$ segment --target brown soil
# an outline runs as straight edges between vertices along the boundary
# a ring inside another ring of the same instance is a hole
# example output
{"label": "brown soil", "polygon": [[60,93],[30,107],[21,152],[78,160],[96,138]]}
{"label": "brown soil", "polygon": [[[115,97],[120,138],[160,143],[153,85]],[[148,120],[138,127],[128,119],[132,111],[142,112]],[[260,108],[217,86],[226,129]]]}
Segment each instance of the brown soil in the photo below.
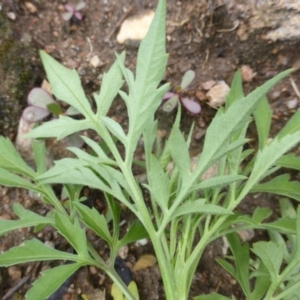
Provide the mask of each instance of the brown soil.
{"label": "brown soil", "polygon": [[[64,1],[14,1],[6,0],[0,11],[0,134],[15,139],[18,123],[22,109],[26,106],[26,97],[31,88],[40,85],[45,76],[38,55],[38,49],[44,49],[54,57],[68,67],[77,69],[88,96],[92,97],[92,92],[97,91],[101,84],[101,74],[108,70],[115,57],[114,53],[126,50],[127,56],[126,62],[129,69],[134,69],[136,63],[137,47],[130,43],[123,45],[117,44],[116,37],[121,20],[155,7],[156,0],[87,0],[87,7],[83,10],[84,18],[81,22],[67,22],[62,19]],[[196,99],[199,94],[201,84],[209,80],[223,80],[229,85],[236,70],[243,65],[249,65],[256,74],[253,80],[244,84],[245,91],[249,92],[276,74],[289,67],[299,59],[300,39],[272,42],[261,38],[267,33],[268,25],[257,28],[244,28],[250,19],[249,11],[238,6],[236,10],[220,1],[168,0],[167,31],[168,38],[167,49],[170,56],[165,80],[171,82],[174,87],[179,84],[184,73],[190,69],[196,71],[196,78],[189,87],[188,94]],[[215,258],[222,256],[222,241],[215,241],[205,252],[196,273],[190,296],[217,292],[230,297],[234,295],[236,299],[245,299],[238,283],[215,262]],[[26,292],[40,271],[54,265],[48,263],[26,264],[0,270],[0,296],[3,300],[6,293],[23,279],[27,279],[8,299],[23,299]],[[82,299],[83,295],[89,295],[90,299],[99,299],[91,293],[106,289],[106,299],[111,299],[110,295],[111,281],[101,271],[90,268],[83,268],[76,273],[71,284],[62,299]],[[273,89],[268,96],[274,111],[272,133],[278,132],[293,113],[298,106],[288,108],[289,100],[298,99],[290,81],[286,79]],[[44,214],[47,209],[43,204],[29,196],[26,191],[0,187],[0,215],[2,219],[15,219],[11,206],[14,202],[19,202],[25,207]],[[186,133],[194,121],[195,127],[190,155],[198,154],[201,150],[205,131],[216,111],[202,100],[202,113],[195,116],[183,111],[182,128]],[[138,286],[141,300],[164,299],[164,292],[158,269],[156,265],[133,274]],[[1,238],[0,251],[4,251],[35,235],[32,228],[16,231]],[[249,199],[239,208],[246,213],[250,213],[258,206],[269,206],[278,214],[277,199],[261,196]],[[37,235],[40,240],[50,242],[58,249],[68,250],[68,244],[50,228],[46,228]],[[150,243],[143,246],[130,245],[126,263],[131,268],[141,255],[154,253]],[[126,126],[126,115],[125,106],[118,100],[108,114]],[[175,116],[175,112],[167,114],[160,109],[157,114],[160,122],[160,129],[168,133]],[[108,249],[90,233],[91,242],[106,256]],[[101,66],[95,68],[91,66],[90,60],[96,54],[102,62]],[[293,73],[293,80],[300,87],[299,73]],[[100,210],[103,203],[100,197],[96,197],[96,205]],[[263,233],[257,231],[254,240],[265,238]],[[255,144],[256,133],[250,130],[249,134]],[[8,19],[7,13],[14,13],[15,20]],[[124,218],[128,222],[132,216],[124,212]],[[240,26],[234,27],[238,19]],[[241,6],[244,1],[237,1]],[[226,1],[231,4],[235,1]]]}

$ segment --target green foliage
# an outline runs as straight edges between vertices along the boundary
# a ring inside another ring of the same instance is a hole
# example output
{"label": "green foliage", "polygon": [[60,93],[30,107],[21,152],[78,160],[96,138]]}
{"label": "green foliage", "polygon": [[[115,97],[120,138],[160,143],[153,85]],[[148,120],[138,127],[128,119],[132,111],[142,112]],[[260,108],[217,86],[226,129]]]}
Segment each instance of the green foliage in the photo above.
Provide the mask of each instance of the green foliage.
{"label": "green foliage", "polygon": [[[36,171],[26,164],[8,139],[0,137],[0,184],[28,189],[40,194],[42,201],[49,205],[49,213],[46,218],[15,204],[13,208],[19,220],[0,220],[0,235],[19,229],[33,226],[37,230],[47,225],[54,227],[68,242],[77,253],[73,254],[52,249],[37,240],[26,241],[25,245],[15,247],[0,255],[0,267],[39,260],[58,260],[71,262],[44,272],[27,294],[27,299],[43,299],[48,297],[71,275],[82,266],[93,265],[107,273],[115,283],[120,297],[132,300],[137,298],[136,288],[131,291],[123,282],[114,269],[114,262],[120,247],[144,238],[151,240],[159,264],[167,300],[188,299],[191,284],[199,261],[206,246],[220,236],[227,235],[234,263],[225,259],[217,260],[239,283],[248,299],[287,299],[299,293],[300,235],[300,209],[296,211],[288,200],[280,200],[281,217],[272,222],[265,221],[273,213],[270,209],[258,207],[251,216],[240,214],[235,210],[248,193],[265,192],[281,195],[299,201],[299,183],[291,180],[288,174],[274,175],[281,167],[299,170],[299,158],[293,154],[285,154],[300,142],[300,113],[296,112],[283,129],[270,141],[271,110],[266,97],[267,92],[282,79],[290,74],[292,69],[281,73],[244,97],[240,70],[236,73],[225,107],[220,108],[207,130],[203,150],[195,167],[191,168],[189,151],[192,129],[187,139],[180,129],[180,106],[170,135],[163,149],[157,136],[158,123],[155,119],[155,113],[164,95],[169,88],[168,84],[160,86],[167,64],[167,55],[165,51],[165,26],[166,0],[160,0],[154,20],[148,33],[140,46],[135,74],[125,66],[125,52],[117,56],[116,61],[103,77],[101,90],[95,94],[96,112],[92,107],[81,86],[78,74],[66,68],[41,50],[40,54],[54,95],[80,112],[83,118],[79,120],[60,115],[58,119],[43,124],[29,133],[27,138],[39,138],[33,143]],[[85,151],[74,147],[68,148],[76,157],[59,159],[52,168],[47,169],[45,145],[41,138],[54,137],[60,139],[85,129],[92,129],[103,139],[99,144],[86,137],[82,137],[90,151]],[[108,207],[108,213],[100,214],[96,209],[85,206],[79,194],[84,185],[103,191]],[[150,202],[146,197],[145,191],[134,175],[132,169],[136,147],[141,138],[144,142],[145,161],[139,164],[146,168],[147,182],[143,186],[150,191]],[[249,244],[242,245],[235,231],[243,229],[269,230],[270,241],[255,243],[251,250],[255,260],[250,260]],[[126,104],[129,120],[128,132],[107,114],[114,99],[119,94]],[[86,229],[92,229],[110,248],[110,258],[104,262],[86,236]],[[121,205],[129,208],[136,218],[125,235],[120,234]],[[253,118],[258,132],[258,149],[247,149],[247,129]],[[68,200],[65,207],[51,188],[53,183],[62,184]],[[230,299],[221,295],[200,295],[194,299]],[[123,147],[126,153],[122,156],[116,145],[117,140]],[[125,80],[128,87],[128,92],[120,90]],[[188,84],[192,77],[188,74],[182,85]],[[207,176],[212,167],[217,170],[215,175]]]}

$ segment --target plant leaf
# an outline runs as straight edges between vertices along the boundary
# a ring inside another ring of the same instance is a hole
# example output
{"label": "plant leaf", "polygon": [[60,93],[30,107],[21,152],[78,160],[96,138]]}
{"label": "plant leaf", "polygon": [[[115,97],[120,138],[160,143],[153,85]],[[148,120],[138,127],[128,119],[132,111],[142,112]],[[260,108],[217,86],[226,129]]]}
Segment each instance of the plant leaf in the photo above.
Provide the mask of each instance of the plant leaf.
{"label": "plant leaf", "polygon": [[26,296],[26,300],[46,299],[56,291],[66,280],[83,265],[79,263],[70,263],[72,264],[67,264],[56,267],[42,272],[41,274],[42,276],[33,283],[33,287],[27,292]]}
{"label": "plant leaf", "polygon": [[261,150],[267,143],[268,138],[271,125],[272,115],[272,111],[268,102],[268,98],[264,97],[263,98],[259,103],[255,111],[254,112],[254,117],[258,134],[259,140],[259,149]]}
{"label": "plant leaf", "polygon": [[81,84],[79,76],[75,70],[71,70],[65,67],[54,59],[44,51],[40,51],[40,56],[42,60],[48,79],[52,89],[53,94],[59,99],[67,103],[75,108],[88,119],[91,120],[93,119],[93,113],[89,102],[85,95],[83,90]]}
{"label": "plant leaf", "polygon": [[55,215],[55,223],[54,225],[61,235],[65,237],[68,242],[72,245],[77,252],[79,256],[87,258],[89,258],[89,256],[87,248],[87,242],[85,234],[85,229],[81,228],[79,221],[76,217],[73,224],[71,222],[66,216],[56,212]]}
{"label": "plant leaf", "polygon": [[199,103],[194,100],[190,99],[186,97],[180,99],[183,105],[190,113],[195,114],[199,114],[201,111],[201,107]]}
{"label": "plant leaf", "polygon": [[107,113],[114,99],[117,95],[124,82],[122,79],[122,73],[118,63],[124,63],[125,57],[125,51],[119,57],[119,61],[116,61],[111,67],[108,73],[104,73],[103,76],[101,87],[99,94],[94,93],[94,97],[97,105],[97,120],[99,121],[101,116],[105,116]]}
{"label": "plant leaf", "polygon": [[211,293],[213,294],[205,295],[201,295],[197,296],[194,298],[192,299],[197,300],[232,300],[232,298],[229,298],[220,294],[216,293]]}
{"label": "plant leaf", "polygon": [[94,129],[94,126],[92,122],[88,120],[76,120],[66,116],[60,115],[58,119],[56,119],[43,123],[42,125],[35,128],[24,136],[28,138],[41,138],[56,137],[57,139],[61,139],[76,132],[88,129]]}
{"label": "plant leaf", "polygon": [[109,130],[119,141],[125,145],[126,143],[126,136],[120,124],[118,123],[114,120],[108,117],[101,117],[101,119],[104,123],[105,125]]}
{"label": "plant leaf", "polygon": [[139,221],[135,220],[131,225],[125,236],[118,242],[119,247],[121,247],[130,243],[135,242],[142,239],[148,238],[149,236],[144,226]]}
{"label": "plant leaf", "polygon": [[0,184],[4,185],[5,186],[16,187],[25,188],[34,191],[40,191],[39,187],[33,184],[27,180],[6,170],[7,169],[0,168]]}
{"label": "plant leaf", "polygon": [[219,110],[206,132],[206,136],[203,150],[194,176],[198,178],[208,165],[217,152],[221,151],[222,148],[235,132],[246,124],[250,115],[257,106],[260,100],[270,89],[272,87],[282,79],[291,73],[291,69],[279,74],[252,92],[247,96],[233,103],[228,108],[224,114],[221,109]]}
{"label": "plant leaf", "polygon": [[149,190],[151,193],[151,198],[152,196],[161,208],[163,212],[167,209],[168,205],[169,197],[170,193],[169,188],[169,183],[170,183],[168,174],[165,173],[162,167],[156,157],[152,154],[150,154],[150,159],[148,171],[148,176],[149,186],[145,185]]}
{"label": "plant leaf", "polygon": [[300,157],[296,157],[296,156],[293,152],[292,154],[288,154],[281,157],[280,157],[276,163],[279,166],[296,170],[300,171]]}
{"label": "plant leaf", "polygon": [[279,271],[282,263],[285,245],[278,246],[273,242],[272,241],[266,242],[261,242],[254,243],[252,251],[260,258],[262,262],[266,267],[270,275],[272,282],[277,282],[277,279],[279,275]]}
{"label": "plant leaf", "polygon": [[189,71],[186,71],[182,79],[180,86],[183,91],[194,79],[195,77],[195,72],[191,70],[187,70]]}
{"label": "plant leaf", "polygon": [[27,98],[28,104],[33,106],[45,109],[47,109],[47,105],[48,105],[55,102],[51,95],[46,91],[42,88],[33,88],[29,93]]}
{"label": "plant leaf", "polygon": [[176,108],[177,107],[179,99],[178,95],[175,95],[173,96],[164,102],[163,107],[162,107],[164,111],[169,112]]}
{"label": "plant leaf", "polygon": [[97,234],[111,245],[112,243],[112,238],[109,231],[107,224],[106,218],[95,209],[94,207],[91,209],[85,205],[82,204],[77,202],[78,203],[74,203],[75,205],[82,217],[82,221]]}
{"label": "plant leaf", "polygon": [[9,171],[15,172],[29,177],[34,178],[36,174],[35,174],[34,170],[27,165],[16,150],[12,142],[7,138],[0,136],[0,167],[1,167]]}
{"label": "plant leaf", "polygon": [[24,246],[17,246],[12,248],[4,253],[0,254],[0,265],[5,267],[21,263],[28,262],[40,261],[51,260],[70,260],[75,261],[79,260],[79,256],[65,252],[59,251],[53,248],[48,247],[37,239],[34,239],[29,241],[25,241]]}
{"label": "plant leaf", "polygon": [[205,204],[206,199],[197,199],[199,200],[192,201],[188,201],[184,203],[177,208],[172,216],[172,218],[173,218],[186,214],[191,214],[195,213],[198,214],[219,215],[227,215],[232,213],[228,210],[222,207],[216,205],[210,204]]}
{"label": "plant leaf", "polygon": [[24,208],[19,204],[14,202],[13,206],[13,210],[21,220],[0,220],[0,236],[1,236],[11,231],[27,227],[35,226],[43,224],[44,225],[53,224],[54,220],[50,218],[44,217],[41,216]]}
{"label": "plant leaf", "polygon": [[241,70],[240,69],[235,73],[231,86],[230,91],[226,99],[225,106],[227,110],[228,108],[231,104],[239,99],[242,99],[244,96],[242,82]]}
{"label": "plant leaf", "polygon": [[216,176],[205,180],[195,185],[192,189],[192,191],[196,191],[200,190],[211,189],[213,188],[226,186],[234,182],[246,179],[247,177],[240,175],[222,175],[220,176]]}
{"label": "plant leaf", "polygon": [[58,103],[54,102],[56,103],[51,103],[47,105],[47,109],[53,114],[57,116],[62,114],[63,112],[61,107]]}
{"label": "plant leaf", "polygon": [[300,183],[297,181],[289,181],[291,175],[285,174],[276,177],[268,182],[255,185],[251,190],[251,192],[255,193],[260,192],[266,192],[280,195],[284,196],[300,201]]}

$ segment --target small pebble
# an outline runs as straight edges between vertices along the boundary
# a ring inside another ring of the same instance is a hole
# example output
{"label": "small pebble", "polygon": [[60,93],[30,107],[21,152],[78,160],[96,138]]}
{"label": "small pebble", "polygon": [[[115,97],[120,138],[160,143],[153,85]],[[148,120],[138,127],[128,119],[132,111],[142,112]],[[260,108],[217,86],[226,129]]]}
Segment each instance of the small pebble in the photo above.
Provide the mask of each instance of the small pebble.
{"label": "small pebble", "polygon": [[19,267],[15,266],[11,266],[7,269],[8,271],[8,275],[9,275],[11,279],[15,281],[20,279],[22,275],[21,269]]}
{"label": "small pebble", "polygon": [[299,102],[298,99],[292,99],[288,101],[287,100],[286,106],[290,109],[295,109],[297,107]]}
{"label": "small pebble", "polygon": [[230,90],[230,87],[223,81],[219,81],[216,85],[212,87],[206,95],[207,98],[209,102],[208,103],[211,107],[216,108],[217,108],[224,104],[226,100],[226,98]]}
{"label": "small pebble", "polygon": [[103,65],[103,63],[97,55],[95,55],[91,58],[90,63],[93,68],[95,68],[99,67]]}
{"label": "small pebble", "polygon": [[147,33],[151,23],[154,17],[154,11],[150,10],[152,11],[146,11],[144,14],[131,17],[125,20],[122,24],[119,32],[117,36],[117,39],[118,43],[123,44],[128,40],[141,40],[145,37]]}
{"label": "small pebble", "polygon": [[253,70],[249,65],[244,65],[241,67],[241,71],[242,77],[243,82],[252,82],[254,77],[256,76],[256,74]]}
{"label": "small pebble", "polygon": [[37,9],[35,5],[30,2],[25,2],[25,6],[28,11],[33,14],[37,12]]}
{"label": "small pebble", "polygon": [[16,14],[13,12],[8,12],[7,15],[8,18],[13,21],[16,20]]}

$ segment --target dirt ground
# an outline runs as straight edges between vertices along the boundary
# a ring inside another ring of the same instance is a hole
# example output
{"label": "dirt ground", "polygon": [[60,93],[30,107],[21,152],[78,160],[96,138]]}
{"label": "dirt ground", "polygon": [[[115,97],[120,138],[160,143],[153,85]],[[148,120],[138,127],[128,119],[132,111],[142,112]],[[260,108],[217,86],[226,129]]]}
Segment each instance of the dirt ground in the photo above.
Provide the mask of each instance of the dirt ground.
{"label": "dirt ground", "polygon": [[[196,76],[186,93],[201,104],[202,110],[199,115],[192,115],[186,111],[183,112],[182,129],[187,133],[192,123],[195,123],[191,151],[191,157],[200,153],[205,132],[216,111],[208,105],[203,86],[210,80],[219,81],[223,79],[229,86],[237,68],[248,65],[255,76],[249,79],[245,73],[244,89],[247,93],[281,71],[290,67],[300,59],[300,29],[297,36],[298,27],[293,27],[295,34],[280,36],[274,30],[282,25],[283,30],[289,28],[286,19],[292,19],[300,10],[296,1],[285,1],[295,3],[294,7],[285,7],[283,1],[272,1],[269,7],[262,7],[263,1],[254,1],[212,0],[188,0],[184,1],[168,0],[167,25],[167,50],[170,55],[165,80],[175,86],[179,84],[184,73],[190,69],[195,71]],[[14,141],[21,112],[26,106],[26,97],[31,88],[40,86],[45,76],[38,54],[38,49],[43,49],[65,65],[78,71],[87,95],[92,99],[92,93],[100,89],[102,75],[114,60],[115,54],[125,50],[127,54],[126,65],[133,70],[136,63],[137,43],[119,44],[116,39],[122,20],[155,8],[156,0],[86,0],[86,8],[82,9],[83,20],[64,21],[62,17],[65,1],[37,1],[8,0],[0,2],[0,134],[9,137]],[[217,241],[208,247],[199,265],[192,287],[191,296],[216,292],[238,299],[245,299],[237,282],[216,263],[215,259],[222,256],[222,241]],[[39,272],[56,264],[37,263],[21,265],[0,270],[0,299],[22,299]],[[283,81],[268,94],[273,111],[273,121],[272,134],[278,131],[299,106],[299,93],[296,87],[300,85],[299,72],[295,72],[290,78]],[[100,299],[100,291],[106,290],[106,299],[111,299],[110,293],[111,281],[99,270],[92,268],[83,268],[75,274],[61,299]],[[25,191],[0,187],[0,218],[7,219],[16,218],[11,209],[12,203],[16,202],[41,213],[47,212],[47,207],[35,200]],[[164,299],[164,292],[157,265],[133,273],[140,293],[140,299],[152,300],[157,299]],[[260,195],[247,198],[239,208],[242,212],[249,213],[253,212],[256,206],[267,206],[273,208],[275,216],[278,211],[276,198]],[[0,238],[0,251],[4,251],[34,236],[33,229],[28,228]],[[148,243],[143,246],[130,245],[125,260],[128,267],[132,269],[138,258],[145,254],[153,254],[152,246]],[[59,249],[68,250],[68,245],[49,227],[37,234],[40,240],[50,243]],[[160,130],[167,136],[175,116],[175,111],[168,113],[159,108],[157,115],[160,122]],[[125,127],[127,120],[125,106],[121,101],[116,101],[108,113]],[[104,209],[101,195],[88,190],[86,192],[93,200],[97,208]],[[108,249],[90,233],[90,240],[106,257]],[[253,240],[266,239],[265,233],[256,231]],[[257,132],[249,130],[250,143],[255,144]],[[96,56],[100,59],[98,66],[92,65],[91,59]],[[129,223],[131,216],[124,212],[123,218]],[[14,293],[7,295],[13,287]]]}

